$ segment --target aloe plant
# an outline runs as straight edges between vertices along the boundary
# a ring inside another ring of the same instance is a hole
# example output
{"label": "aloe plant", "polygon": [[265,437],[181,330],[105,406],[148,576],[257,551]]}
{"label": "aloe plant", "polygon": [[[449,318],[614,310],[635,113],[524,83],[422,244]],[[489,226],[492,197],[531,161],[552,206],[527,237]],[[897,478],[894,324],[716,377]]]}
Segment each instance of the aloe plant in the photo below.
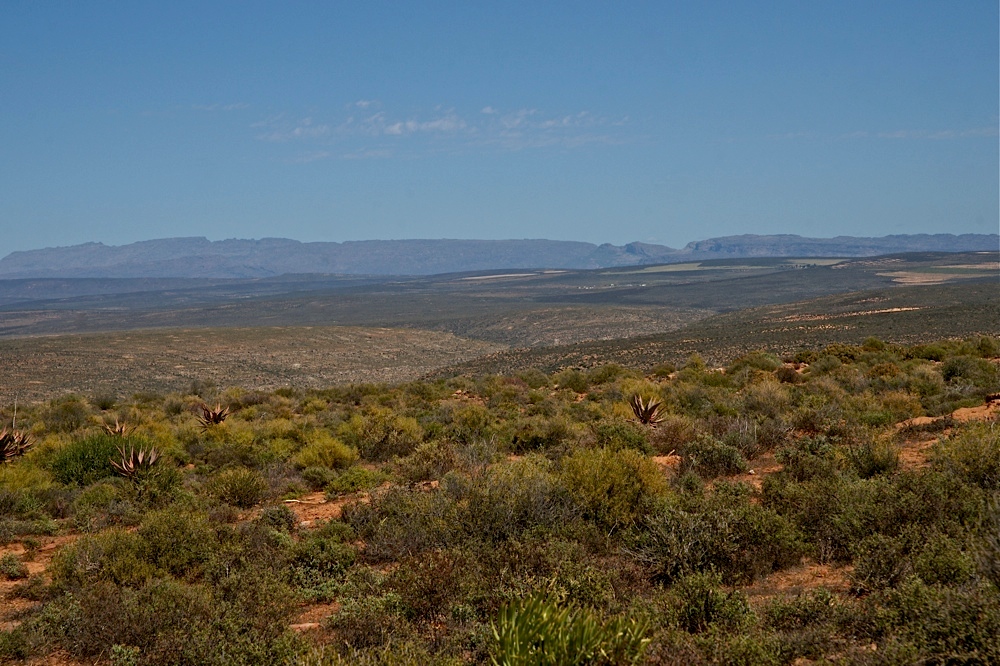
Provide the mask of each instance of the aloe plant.
{"label": "aloe plant", "polygon": [[148,449],[129,447],[127,454],[124,446],[120,446],[119,450],[121,461],[110,460],[112,467],[121,475],[131,480],[135,480],[151,470],[159,460],[160,454],[154,446]]}
{"label": "aloe plant", "polygon": [[118,418],[116,416],[114,424],[105,423],[103,426],[104,430],[110,435],[122,437],[126,437],[134,431],[135,427],[126,423],[119,422]]}
{"label": "aloe plant", "polygon": [[636,394],[630,399],[629,404],[636,417],[641,423],[649,425],[654,425],[663,421],[664,417],[661,410],[662,404],[659,400],[651,398],[646,402],[640,395]]}
{"label": "aloe plant", "polygon": [[0,431],[0,463],[6,462],[15,457],[23,455],[33,444],[29,435],[21,431],[4,428]]}
{"label": "aloe plant", "polygon": [[204,428],[208,428],[214,425],[218,425],[225,421],[229,414],[229,407],[223,408],[220,403],[215,408],[211,408],[206,405],[201,405],[202,415],[198,418]]}

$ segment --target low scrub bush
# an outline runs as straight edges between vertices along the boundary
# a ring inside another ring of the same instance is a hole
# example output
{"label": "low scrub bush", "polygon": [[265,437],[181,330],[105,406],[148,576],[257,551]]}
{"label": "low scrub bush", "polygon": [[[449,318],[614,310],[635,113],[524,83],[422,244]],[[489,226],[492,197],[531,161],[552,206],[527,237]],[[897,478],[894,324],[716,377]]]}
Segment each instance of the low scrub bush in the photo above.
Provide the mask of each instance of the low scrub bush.
{"label": "low scrub bush", "polygon": [[706,478],[713,478],[720,475],[730,475],[744,473],[750,468],[746,459],[736,447],[718,440],[709,435],[703,435],[685,445],[680,451],[683,458],[683,470],[693,470],[700,475]]}
{"label": "low scrub bush", "polygon": [[249,508],[263,500],[269,488],[266,480],[258,471],[245,467],[226,469],[218,474],[211,482],[212,493],[224,502],[242,508]]}
{"label": "low scrub bush", "polygon": [[858,444],[846,447],[845,452],[850,465],[861,478],[865,479],[894,472],[899,468],[899,452],[896,446],[887,439],[876,439],[867,438]]}
{"label": "low scrub bush", "polygon": [[325,431],[320,430],[312,433],[308,436],[306,445],[293,457],[293,463],[301,469],[313,467],[319,467],[329,469],[341,469],[351,466],[358,458],[358,451],[345,444]]}
{"label": "low scrub bush", "polygon": [[7,580],[18,580],[27,578],[29,574],[27,566],[18,556],[13,553],[8,553],[0,557],[0,575]]}
{"label": "low scrub bush", "polygon": [[941,441],[933,451],[932,458],[935,467],[955,474],[967,482],[988,490],[1000,490],[1000,430],[995,424],[975,423],[963,427],[957,434]]}
{"label": "low scrub bush", "polygon": [[613,450],[607,449],[578,450],[562,460],[559,479],[570,499],[582,512],[584,518],[595,522],[604,529],[612,531],[633,524],[636,518],[648,509],[655,498],[664,494],[667,488],[665,476],[657,465],[634,449]]}
{"label": "low scrub bush", "polygon": [[653,452],[649,439],[648,429],[627,421],[617,420],[600,421],[593,425],[592,428],[597,446],[603,448],[613,450],[632,449],[648,455]]}
{"label": "low scrub bush", "polygon": [[439,479],[458,464],[458,457],[452,444],[446,441],[435,440],[419,445],[410,455],[396,460],[395,467],[399,476],[411,483]]}
{"label": "low scrub bush", "polygon": [[378,461],[384,461],[394,456],[406,456],[423,440],[423,431],[416,419],[399,415],[391,409],[381,408],[374,408],[353,416],[339,428],[338,433],[345,442],[358,450],[364,459]]}
{"label": "low scrub bush", "polygon": [[143,439],[133,436],[123,438],[105,433],[100,433],[75,439],[55,451],[48,463],[48,467],[55,479],[63,484],[85,486],[107,477],[115,475],[115,471],[111,464],[112,460],[120,459],[119,447],[149,448],[149,444]]}
{"label": "low scrub bush", "polygon": [[341,472],[328,481],[325,486],[328,495],[335,495],[370,490],[379,486],[388,480],[389,476],[383,472],[355,466]]}
{"label": "low scrub bush", "polygon": [[768,573],[797,563],[808,550],[803,535],[792,522],[769,509],[751,502],[748,492],[739,486],[722,485],[710,496],[692,501],[671,501],[646,517],[636,541],[630,548],[636,558],[648,568],[656,580],[669,583],[693,573],[715,572],[727,583],[750,582]]}
{"label": "low scrub bush", "polygon": [[718,574],[706,572],[691,574],[680,579],[671,588],[670,593],[674,600],[674,611],[677,624],[688,633],[697,633],[705,631],[714,625],[728,630],[738,630],[747,624],[752,615],[746,596],[734,590],[728,592],[721,590],[722,580]]}

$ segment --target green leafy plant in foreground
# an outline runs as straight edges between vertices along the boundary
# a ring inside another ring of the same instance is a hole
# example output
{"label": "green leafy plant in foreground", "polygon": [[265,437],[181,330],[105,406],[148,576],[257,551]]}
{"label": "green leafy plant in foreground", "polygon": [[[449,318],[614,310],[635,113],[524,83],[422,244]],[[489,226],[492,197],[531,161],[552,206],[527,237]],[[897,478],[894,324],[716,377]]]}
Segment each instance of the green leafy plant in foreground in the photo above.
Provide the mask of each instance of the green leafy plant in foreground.
{"label": "green leafy plant in foreground", "polygon": [[551,597],[536,595],[527,599],[511,603],[502,608],[497,621],[493,626],[493,644],[491,663],[496,666],[547,665],[558,666],[582,664],[634,664],[639,662],[649,641],[645,636],[648,628],[647,623],[633,618],[620,617],[603,624],[594,614],[584,609],[560,605]]}

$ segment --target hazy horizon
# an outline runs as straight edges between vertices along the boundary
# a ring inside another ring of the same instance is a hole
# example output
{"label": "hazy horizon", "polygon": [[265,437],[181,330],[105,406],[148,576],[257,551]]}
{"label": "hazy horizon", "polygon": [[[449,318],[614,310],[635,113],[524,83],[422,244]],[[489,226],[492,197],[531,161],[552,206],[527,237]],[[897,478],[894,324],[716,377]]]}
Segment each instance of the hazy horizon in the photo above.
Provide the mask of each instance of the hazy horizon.
{"label": "hazy horizon", "polygon": [[422,239],[550,239],[621,245],[636,241],[681,248],[691,241],[739,234],[878,237],[899,234],[996,234],[1000,225],[1000,159],[997,148],[1000,65],[997,3],[744,3],[513,3],[490,7],[446,2],[294,7],[262,2],[197,4],[136,2],[118,6],[51,3],[10,5],[0,26],[0,151],[0,253],[99,242],[109,246],[177,236],[223,239],[293,238],[302,242]]}

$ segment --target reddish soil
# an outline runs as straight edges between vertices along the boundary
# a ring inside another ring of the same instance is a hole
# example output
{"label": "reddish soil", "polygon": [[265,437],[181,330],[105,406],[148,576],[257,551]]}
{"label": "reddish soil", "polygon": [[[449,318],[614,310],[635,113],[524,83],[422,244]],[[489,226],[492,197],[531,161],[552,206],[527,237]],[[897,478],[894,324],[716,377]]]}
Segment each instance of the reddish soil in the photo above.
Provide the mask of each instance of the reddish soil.
{"label": "reddish soil", "polygon": [[771,574],[749,586],[742,588],[752,605],[761,606],[778,597],[791,597],[822,588],[826,589],[833,593],[847,593],[850,585],[849,576],[854,567],[848,566],[836,566],[829,564],[821,564],[807,559],[802,564]]}
{"label": "reddish soil", "polygon": [[[63,535],[50,537],[36,537],[41,547],[33,553],[28,553],[22,543],[15,542],[4,546],[0,546],[0,557],[12,553],[24,562],[27,567],[29,576],[44,575],[56,552],[64,545],[76,540],[77,535]],[[21,581],[9,581],[0,576],[0,599],[4,600],[0,608],[0,631],[8,631],[20,624],[19,616],[37,603],[29,600],[17,598],[10,598],[10,594]]]}

